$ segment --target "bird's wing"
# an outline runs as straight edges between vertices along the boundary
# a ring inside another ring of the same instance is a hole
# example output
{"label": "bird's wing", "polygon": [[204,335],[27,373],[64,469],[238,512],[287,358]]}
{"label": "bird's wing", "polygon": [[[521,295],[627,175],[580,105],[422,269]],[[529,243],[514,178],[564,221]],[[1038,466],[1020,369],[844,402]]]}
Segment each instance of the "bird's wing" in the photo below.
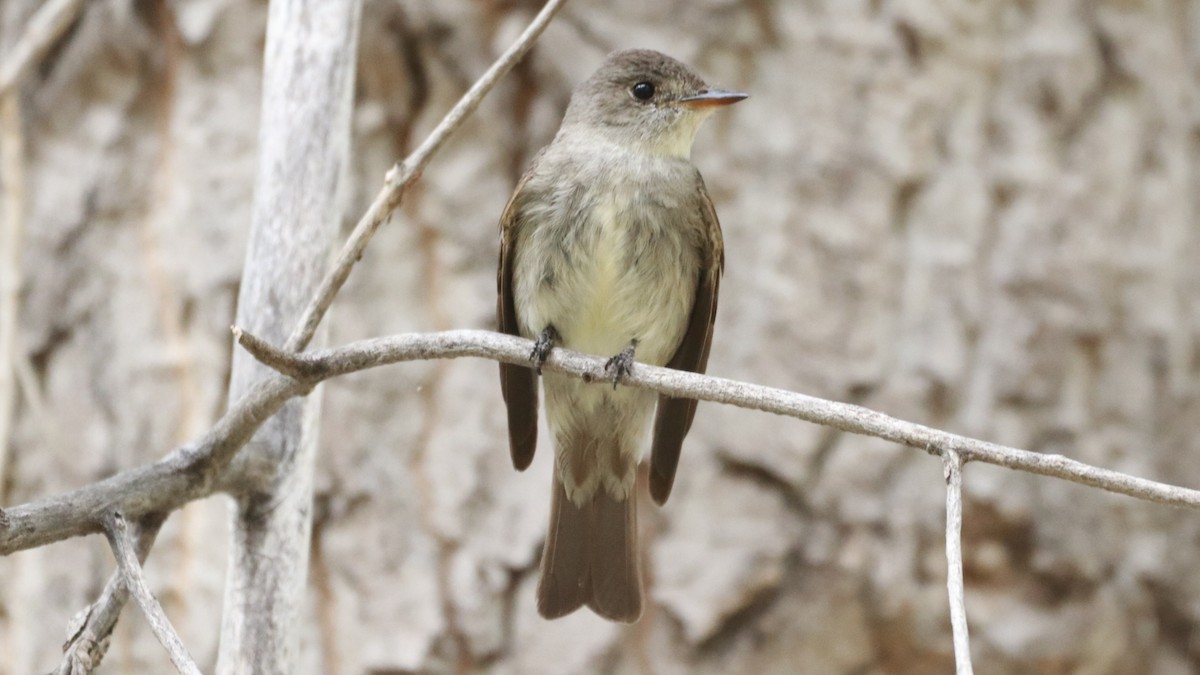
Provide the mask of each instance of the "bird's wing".
{"label": "bird's wing", "polygon": [[[697,188],[705,247],[701,268],[698,275],[694,302],[684,337],[667,367],[703,374],[707,365],[717,307],[720,277],[723,270],[724,254],[723,243],[719,221],[702,179],[697,172]],[[661,505],[666,502],[672,488],[683,441],[693,421],[697,403],[694,399],[660,396],[656,415],[651,456],[650,491],[655,502]]]}
{"label": "bird's wing", "polygon": [[[532,461],[536,448],[538,395],[536,375],[532,368],[518,365],[500,363],[501,388],[507,411],[511,459],[516,470],[525,470]],[[513,277],[519,228],[522,223],[520,206],[533,169],[533,165],[518,183],[500,219],[500,252],[497,276],[497,313],[500,332],[516,336],[520,335],[513,292]]]}

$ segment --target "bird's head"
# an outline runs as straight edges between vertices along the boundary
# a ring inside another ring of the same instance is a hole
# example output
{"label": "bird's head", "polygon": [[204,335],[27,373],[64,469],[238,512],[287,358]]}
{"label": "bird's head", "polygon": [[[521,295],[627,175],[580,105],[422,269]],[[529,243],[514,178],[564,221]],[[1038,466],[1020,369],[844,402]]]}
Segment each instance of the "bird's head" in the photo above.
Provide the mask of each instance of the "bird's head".
{"label": "bird's head", "polygon": [[649,154],[688,158],[694,138],[701,124],[715,109],[746,99],[748,94],[711,88],[699,76],[683,63],[656,51],[637,49],[612,53],[595,73],[579,85],[573,93],[564,119],[562,133],[584,133],[597,134],[628,149]]}

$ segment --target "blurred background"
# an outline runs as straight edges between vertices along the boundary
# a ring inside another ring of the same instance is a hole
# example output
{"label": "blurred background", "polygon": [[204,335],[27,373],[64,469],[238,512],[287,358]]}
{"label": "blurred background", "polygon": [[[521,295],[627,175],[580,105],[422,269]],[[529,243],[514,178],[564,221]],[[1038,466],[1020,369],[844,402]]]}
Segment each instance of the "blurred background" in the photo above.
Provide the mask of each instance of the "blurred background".
{"label": "blurred background", "polygon": [[[1200,486],[1200,5],[1180,1],[840,0],[571,0],[537,45],[432,165],[358,265],[330,315],[332,344],[398,332],[494,327],[496,221],[527,160],[554,135],[571,90],[614,48],[653,47],[688,62],[713,83],[753,94],[706,124],[693,151],[723,220],[728,261],[709,372],[868,406],[909,421],[1192,487]],[[641,511],[650,607],[636,626],[611,625],[585,612],[547,623],[534,612],[536,567],[549,507],[549,445],[523,475],[511,470],[495,363],[464,360],[390,366],[326,384],[309,589],[301,638],[303,673],[394,675],[405,673],[944,673],[953,667],[945,586],[943,466],[923,452],[760,413],[701,403],[670,504]],[[24,161],[14,424],[1,446],[0,505],[63,492],[152,459],[206,429],[225,408],[232,320],[251,212],[266,7],[261,0],[103,0],[90,3],[21,89]],[[1200,673],[1200,515],[975,463],[965,468],[965,576],[976,673]],[[366,0],[361,35],[347,232],[396,160],[406,155],[541,6],[526,0]],[[114,568],[106,542],[91,536],[0,559],[0,675],[46,672],[56,666],[70,618],[94,598]],[[169,519],[146,567],[152,586],[204,670],[215,662],[225,568],[228,501],[219,497],[189,506]],[[137,608],[127,607],[100,673],[172,672]],[[7,0],[0,6],[0,55],[8,52],[37,1]]]}

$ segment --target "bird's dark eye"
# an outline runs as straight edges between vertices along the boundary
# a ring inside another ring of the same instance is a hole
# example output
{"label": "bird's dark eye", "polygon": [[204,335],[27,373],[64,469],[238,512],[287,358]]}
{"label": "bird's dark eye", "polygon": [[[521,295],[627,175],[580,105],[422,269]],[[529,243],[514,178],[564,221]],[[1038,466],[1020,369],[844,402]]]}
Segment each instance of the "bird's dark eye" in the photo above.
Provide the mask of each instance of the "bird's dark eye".
{"label": "bird's dark eye", "polygon": [[631,92],[634,97],[641,101],[648,101],[655,95],[655,89],[654,85],[648,82],[639,82],[632,87]]}

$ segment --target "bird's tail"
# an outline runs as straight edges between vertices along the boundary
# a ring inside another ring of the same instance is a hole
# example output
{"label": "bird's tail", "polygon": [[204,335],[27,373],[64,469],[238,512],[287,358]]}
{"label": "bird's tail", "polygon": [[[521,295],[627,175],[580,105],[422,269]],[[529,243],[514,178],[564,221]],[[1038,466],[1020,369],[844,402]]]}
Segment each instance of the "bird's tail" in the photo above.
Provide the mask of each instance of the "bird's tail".
{"label": "bird's tail", "polygon": [[580,507],[567,498],[561,478],[555,475],[550,526],[541,563],[541,573],[537,595],[539,613],[548,620],[569,614],[585,604],[598,614],[611,620],[632,623],[640,617],[642,606],[642,593],[638,558],[635,490],[629,490],[627,499],[617,500],[600,485],[591,499]]}

